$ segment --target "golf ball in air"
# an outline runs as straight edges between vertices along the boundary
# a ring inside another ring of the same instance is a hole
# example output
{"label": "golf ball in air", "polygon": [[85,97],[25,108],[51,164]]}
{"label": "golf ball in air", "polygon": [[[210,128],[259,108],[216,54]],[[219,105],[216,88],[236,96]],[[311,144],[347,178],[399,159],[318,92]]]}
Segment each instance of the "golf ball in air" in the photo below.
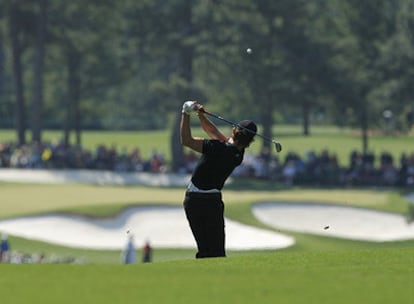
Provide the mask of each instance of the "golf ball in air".
{"label": "golf ball in air", "polygon": [[250,54],[252,53],[252,49],[251,48],[247,48],[246,51],[249,55]]}

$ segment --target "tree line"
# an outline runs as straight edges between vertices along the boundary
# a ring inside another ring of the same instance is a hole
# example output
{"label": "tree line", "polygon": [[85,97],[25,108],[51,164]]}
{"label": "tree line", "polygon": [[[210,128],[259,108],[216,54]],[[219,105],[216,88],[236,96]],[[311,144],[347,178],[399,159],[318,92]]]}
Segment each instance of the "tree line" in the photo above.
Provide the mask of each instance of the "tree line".
{"label": "tree line", "polygon": [[[46,128],[61,129],[65,144],[70,145],[70,134],[75,133],[75,144],[81,144],[82,129],[123,129],[136,130],[172,128],[171,145],[173,168],[183,162],[183,153],[178,132],[181,105],[184,100],[197,99],[207,105],[209,109],[233,120],[246,116],[260,122],[262,134],[270,138],[278,123],[294,123],[303,125],[303,134],[311,135],[311,124],[320,121],[337,125],[354,126],[361,128],[363,152],[368,149],[368,130],[392,119],[397,129],[407,128],[406,121],[412,119],[413,108],[414,44],[414,2],[410,0],[193,0],[125,0],[55,1],[4,0],[0,4],[0,127],[15,128],[18,144],[42,140],[42,130]],[[32,138],[25,138],[28,130]]]}

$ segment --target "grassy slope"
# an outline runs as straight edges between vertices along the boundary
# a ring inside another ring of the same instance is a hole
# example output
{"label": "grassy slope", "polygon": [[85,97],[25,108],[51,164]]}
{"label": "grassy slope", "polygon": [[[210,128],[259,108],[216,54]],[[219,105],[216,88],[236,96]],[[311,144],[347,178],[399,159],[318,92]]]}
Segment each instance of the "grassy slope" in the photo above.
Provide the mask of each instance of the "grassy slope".
{"label": "grassy slope", "polygon": [[406,249],[335,251],[326,252],[261,254],[223,259],[192,260],[125,266],[91,265],[87,266],[73,265],[0,265],[0,292],[3,299],[8,299],[7,303],[75,303],[150,303],[287,303],[291,304],[312,303],[361,303],[368,304],[411,303],[413,298],[414,249]]}

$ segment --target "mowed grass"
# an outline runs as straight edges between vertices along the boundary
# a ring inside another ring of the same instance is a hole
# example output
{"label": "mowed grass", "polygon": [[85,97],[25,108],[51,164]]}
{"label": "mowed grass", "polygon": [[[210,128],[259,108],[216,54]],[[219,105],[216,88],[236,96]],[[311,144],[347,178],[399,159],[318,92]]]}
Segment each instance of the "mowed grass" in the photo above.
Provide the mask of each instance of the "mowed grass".
{"label": "mowed grass", "polygon": [[[131,205],[159,204],[181,205],[185,190],[181,188],[162,188],[138,186],[134,187],[84,185],[74,184],[57,185],[0,183],[0,188],[2,199],[0,206],[0,218],[22,215],[61,211],[75,212],[95,216],[110,216],[116,214],[121,209]],[[403,213],[407,212],[408,202],[399,191],[383,189],[310,189],[305,188],[274,190],[239,189],[237,180],[232,184],[227,185],[223,193],[223,197],[228,208],[242,210],[246,214],[250,212],[244,208],[250,208],[252,203],[260,201],[287,201],[327,203],[373,208],[387,211]],[[268,186],[267,182],[262,183]]]}
{"label": "mowed grass", "polygon": [[414,296],[414,249],[364,250],[299,253],[283,253],[261,254],[228,258],[166,262],[151,264],[142,264],[130,266],[94,265],[0,265],[0,290],[2,299],[7,299],[7,303],[88,303],[210,303],[287,303],[291,304],[334,303],[340,304],[359,303],[367,304],[412,303]]}

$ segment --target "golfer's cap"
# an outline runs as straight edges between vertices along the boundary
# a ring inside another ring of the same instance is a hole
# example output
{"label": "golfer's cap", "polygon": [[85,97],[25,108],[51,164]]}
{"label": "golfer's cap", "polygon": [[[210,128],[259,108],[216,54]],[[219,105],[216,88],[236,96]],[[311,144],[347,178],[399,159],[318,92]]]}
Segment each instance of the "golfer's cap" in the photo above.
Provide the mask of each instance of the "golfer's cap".
{"label": "golfer's cap", "polygon": [[[242,127],[242,134],[243,133],[248,136],[252,137],[256,134],[257,130],[257,127],[255,123],[251,120],[243,120],[239,122],[238,125]],[[248,131],[249,130],[252,130],[250,131],[252,132]],[[248,130],[246,130],[244,129],[248,129]],[[244,132],[243,131],[244,130]]]}

